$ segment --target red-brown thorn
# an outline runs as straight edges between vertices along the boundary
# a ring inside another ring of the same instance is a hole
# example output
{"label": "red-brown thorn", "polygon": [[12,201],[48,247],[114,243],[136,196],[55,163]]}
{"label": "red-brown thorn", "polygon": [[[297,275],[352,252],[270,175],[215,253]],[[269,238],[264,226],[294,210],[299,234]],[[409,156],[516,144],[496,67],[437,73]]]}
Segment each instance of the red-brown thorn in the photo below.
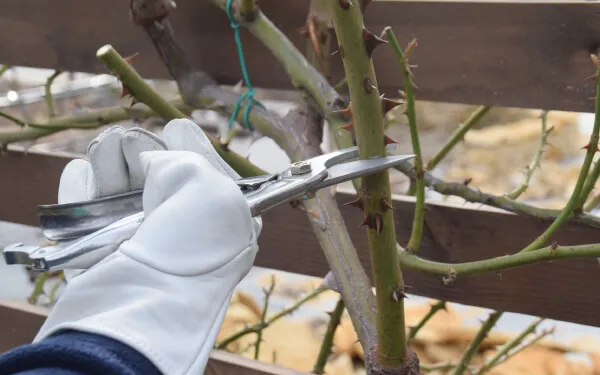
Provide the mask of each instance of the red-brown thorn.
{"label": "red-brown thorn", "polygon": [[386,212],[391,209],[392,210],[394,209],[392,205],[384,198],[382,198],[380,202],[382,211],[385,212]]}
{"label": "red-brown thorn", "polygon": [[361,197],[357,197],[356,199],[349,202],[343,204],[343,206],[353,206],[358,208],[362,210],[364,210],[364,205],[363,201]]}
{"label": "red-brown thorn", "polygon": [[384,135],[384,145],[393,144],[398,144],[400,143],[386,135],[385,137]]}
{"label": "red-brown thorn", "polygon": [[368,57],[371,57],[373,52],[375,48],[382,44],[387,43],[387,41],[375,35],[365,28],[363,28],[363,38],[366,51]]}
{"label": "red-brown thorn", "polygon": [[388,113],[389,111],[398,106],[404,104],[404,102],[390,99],[384,97],[384,94],[381,95],[381,100],[383,113],[384,115]]}
{"label": "red-brown thorn", "polygon": [[353,122],[351,122],[345,125],[341,126],[340,127],[340,128],[345,130],[353,132],[354,130]]}

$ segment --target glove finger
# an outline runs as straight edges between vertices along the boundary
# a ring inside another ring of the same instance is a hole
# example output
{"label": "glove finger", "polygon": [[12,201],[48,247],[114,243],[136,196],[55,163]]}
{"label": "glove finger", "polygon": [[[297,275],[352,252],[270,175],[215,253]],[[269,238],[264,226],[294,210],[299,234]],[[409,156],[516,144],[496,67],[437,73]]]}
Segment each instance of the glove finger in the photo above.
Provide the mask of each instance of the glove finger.
{"label": "glove finger", "polygon": [[62,204],[88,200],[97,198],[94,195],[96,183],[90,162],[83,159],[74,159],[67,164],[60,177],[58,193],[58,203]]}
{"label": "glove finger", "polygon": [[88,148],[88,156],[92,169],[95,182],[91,187],[94,198],[99,198],[110,195],[124,193],[129,191],[129,180],[126,160],[123,154],[121,144],[125,129],[119,126],[113,126],[96,137],[90,144]]}
{"label": "glove finger", "polygon": [[129,184],[131,190],[138,190],[144,188],[145,180],[145,173],[139,158],[140,153],[147,151],[155,151],[166,150],[167,147],[163,141],[156,135],[142,128],[136,127],[126,131],[121,143],[124,156],[128,167],[129,175]]}
{"label": "glove finger", "polygon": [[234,179],[239,179],[240,175],[231,168],[220,156],[216,151],[207,136],[196,123],[188,119],[176,119],[169,122],[165,127],[163,131],[163,138],[169,150],[190,151],[200,154],[205,158],[218,170]]}

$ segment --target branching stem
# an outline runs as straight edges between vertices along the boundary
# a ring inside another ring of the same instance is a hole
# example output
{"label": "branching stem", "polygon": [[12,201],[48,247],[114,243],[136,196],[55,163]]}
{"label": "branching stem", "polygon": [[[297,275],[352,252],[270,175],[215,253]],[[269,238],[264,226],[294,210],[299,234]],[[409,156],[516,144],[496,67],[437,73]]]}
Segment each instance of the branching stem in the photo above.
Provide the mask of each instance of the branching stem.
{"label": "branching stem", "polygon": [[463,375],[467,369],[472,359],[488,334],[493,328],[502,315],[502,312],[496,311],[491,313],[489,317],[482,326],[477,334],[470,343],[453,372],[453,375]]}
{"label": "branching stem", "polygon": [[515,200],[519,198],[526,190],[529,186],[532,177],[536,169],[540,166],[542,154],[547,143],[548,134],[549,135],[553,128],[547,129],[547,118],[548,112],[543,110],[541,117],[542,131],[539,145],[537,149],[534,154],[533,158],[531,162],[528,166],[525,174],[523,182],[518,186],[511,192],[506,195],[509,198]]}
{"label": "branching stem", "polygon": [[[386,27],[384,31],[400,63],[404,86],[406,94],[406,113],[408,120],[413,150],[415,157],[416,180],[415,187],[416,202],[413,220],[412,231],[407,246],[408,251],[417,251],[420,247],[422,236],[425,212],[425,188],[423,176],[424,170],[416,117],[415,102],[414,85],[408,59],[405,53],[400,46],[391,27]],[[416,45],[416,40],[413,40],[412,45]]]}
{"label": "branching stem", "polygon": [[482,105],[477,108],[470,115],[458,128],[442,148],[429,160],[425,169],[430,171],[434,169],[460,141],[464,138],[465,134],[477,124],[492,108],[491,106]]}
{"label": "branching stem", "polygon": [[428,313],[420,320],[416,326],[410,327],[408,336],[407,340],[409,341],[415,338],[417,334],[426,324],[438,311],[446,309],[446,301],[439,301],[432,305]]}
{"label": "branching stem", "polygon": [[327,289],[323,288],[324,289],[316,289],[297,301],[291,306],[283,310],[264,321],[243,329],[221,341],[216,347],[216,349],[223,350],[231,343],[248,334],[256,333],[267,328],[272,324],[283,317],[292,313],[308,301],[314,298]]}
{"label": "branching stem", "polygon": [[[264,303],[260,323],[261,327],[265,327],[266,318],[267,316],[270,298],[274,290],[275,286],[275,278],[273,275],[271,279],[271,284],[268,290],[264,290]],[[264,328],[259,330],[258,329],[256,342],[255,346],[255,350],[254,359],[258,360],[259,356],[260,348],[262,341],[262,337]]]}
{"label": "branching stem", "polygon": [[54,81],[62,72],[57,69],[53,74],[49,76],[44,86],[45,92],[45,99],[47,107],[48,113],[48,117],[51,118],[56,116],[56,110],[54,101],[52,97],[51,88]]}
{"label": "branching stem", "polygon": [[[583,148],[586,148],[586,155],[577,180],[576,185],[569,200],[564,208],[554,222],[547,228],[545,232],[538,236],[532,243],[522,250],[523,253],[541,248],[549,239],[574,213],[578,213],[582,211],[583,203],[587,197],[582,195],[582,190],[595,154],[598,150],[598,145],[600,129],[600,79],[597,75],[596,80],[596,96],[595,105],[596,111],[595,120],[588,144]],[[600,73],[600,68],[596,66],[596,74]],[[596,182],[591,181],[591,187]]]}
{"label": "branching stem", "polygon": [[501,358],[509,353],[512,349],[521,344],[526,337],[533,332],[534,332],[539,325],[544,319],[542,318],[536,318],[529,326],[518,335],[509,341],[504,344],[494,355],[487,360],[483,366],[472,375],[482,375],[493,367],[499,362]]}

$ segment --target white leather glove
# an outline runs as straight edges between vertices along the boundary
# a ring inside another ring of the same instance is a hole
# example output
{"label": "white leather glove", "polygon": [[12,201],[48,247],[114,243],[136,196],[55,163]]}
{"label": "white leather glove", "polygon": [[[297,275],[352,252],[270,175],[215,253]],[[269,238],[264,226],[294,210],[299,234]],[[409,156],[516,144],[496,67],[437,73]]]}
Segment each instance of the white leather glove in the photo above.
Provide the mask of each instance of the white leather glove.
{"label": "white leather glove", "polygon": [[124,192],[144,187],[143,201],[145,220],[131,240],[124,242],[118,250],[88,270],[72,278],[38,334],[34,343],[67,328],[104,335],[127,344],[142,353],[166,375],[203,374],[234,289],[251,268],[258,250],[257,239],[263,226],[260,218],[252,218],[244,196],[232,178],[239,177],[219,156],[199,127],[188,119],[170,121],[164,129],[163,140],[144,130],[113,127],[99,135],[90,145],[87,160],[75,160],[68,164],[60,178],[59,203],[86,200]]}

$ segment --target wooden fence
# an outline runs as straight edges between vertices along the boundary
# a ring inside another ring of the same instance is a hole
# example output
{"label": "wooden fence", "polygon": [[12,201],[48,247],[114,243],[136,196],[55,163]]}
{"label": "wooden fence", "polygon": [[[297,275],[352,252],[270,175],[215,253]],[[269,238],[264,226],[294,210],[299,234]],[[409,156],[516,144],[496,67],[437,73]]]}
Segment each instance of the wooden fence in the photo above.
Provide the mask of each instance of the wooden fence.
{"label": "wooden fence", "polygon": [[[600,6],[591,2],[533,2],[375,1],[369,6],[365,19],[368,28],[378,32],[390,24],[405,43],[415,35],[420,44],[413,61],[418,66],[419,99],[450,102],[593,112],[593,81],[584,79],[593,73],[589,54],[596,51],[600,41]],[[0,0],[0,62],[6,64],[89,72],[106,73],[105,67],[94,57],[97,47],[109,43],[124,55],[140,52],[135,66],[146,78],[169,78],[146,35],[130,23],[126,1],[83,2],[72,0],[45,2]],[[412,294],[507,311],[534,315],[600,327],[600,294],[589,293],[600,281],[600,265],[596,259],[579,259],[533,265],[489,275],[460,277],[451,285],[445,286],[440,278],[409,270],[405,271],[406,282]],[[477,260],[509,254],[526,245],[549,225],[548,221],[482,208],[474,209],[435,203],[428,204],[421,255],[428,259],[450,263]],[[60,172],[73,155],[22,152],[12,148],[0,161],[0,220],[37,226],[36,205],[55,202]],[[181,44],[193,63],[226,84],[236,84],[240,75],[231,32],[225,14],[207,1],[180,0],[171,20]],[[327,263],[304,213],[285,206],[265,215],[256,266],[265,267],[321,277],[328,271]],[[0,306],[0,351],[29,341],[44,319],[45,312],[34,307],[6,304]],[[250,75],[256,87],[283,89],[291,88],[287,75],[259,42],[244,32],[243,37]],[[261,0],[261,9],[302,49],[306,41],[296,31],[304,22],[309,7],[304,0]],[[392,96],[401,86],[397,67],[385,50],[376,50],[375,61],[382,92]],[[287,370],[261,365],[222,353],[214,353],[210,360],[214,373],[228,373],[217,366],[237,366],[248,370],[242,374],[285,374]],[[569,223],[554,237],[562,245],[574,245],[600,241],[600,229]],[[404,244],[410,235],[414,205],[412,198],[396,197],[395,201],[398,241]],[[365,267],[370,270],[366,235],[362,229],[350,233]],[[357,211],[343,206],[343,218],[351,227],[362,219]],[[342,66],[336,62],[333,75],[338,78],[343,74]],[[351,200],[347,194],[337,194],[340,202]]]}

